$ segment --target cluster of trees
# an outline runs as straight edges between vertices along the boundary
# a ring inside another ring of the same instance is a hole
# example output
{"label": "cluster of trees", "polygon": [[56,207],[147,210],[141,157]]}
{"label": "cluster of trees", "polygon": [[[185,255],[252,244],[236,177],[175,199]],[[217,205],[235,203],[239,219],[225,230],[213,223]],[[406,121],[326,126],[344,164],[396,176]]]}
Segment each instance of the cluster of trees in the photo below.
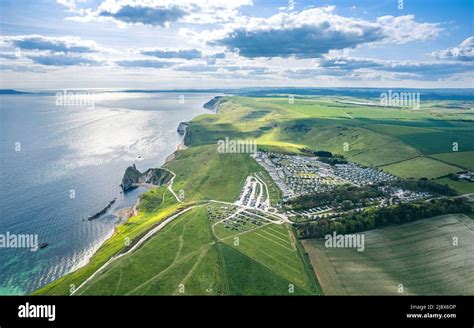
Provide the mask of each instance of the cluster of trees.
{"label": "cluster of trees", "polygon": [[456,195],[456,192],[446,184],[440,184],[430,180],[425,179],[415,180],[401,180],[393,182],[392,185],[400,188],[415,191],[422,191],[427,192],[438,195],[451,196]]}
{"label": "cluster of trees", "polygon": [[331,152],[327,151],[321,151],[323,150],[315,151],[314,151],[308,148],[304,147],[305,148],[301,148],[301,151],[305,153],[311,154],[319,157],[323,157],[330,158],[334,156]]}
{"label": "cluster of trees", "polygon": [[332,166],[338,164],[346,164],[348,163],[347,159],[346,161],[342,155],[340,155],[334,154],[328,151],[324,151],[320,150],[318,151],[314,151],[308,148],[302,148],[301,151],[305,153],[317,156],[319,161],[332,165]]}
{"label": "cluster of trees", "polygon": [[439,199],[419,204],[409,203],[383,208],[372,208],[366,211],[357,213],[348,213],[333,221],[324,219],[311,223],[306,223],[294,224],[294,226],[299,238],[322,238],[327,234],[331,234],[335,231],[340,234],[346,234],[359,232],[373,229],[392,224],[400,224],[440,215],[452,213],[469,213],[472,211],[471,206],[460,199]]}
{"label": "cluster of trees", "polygon": [[306,210],[314,207],[318,207],[326,205],[337,206],[340,204],[344,205],[345,203],[349,208],[351,204],[357,204],[366,205],[369,199],[379,197],[383,195],[383,192],[376,186],[370,185],[359,187],[347,185],[342,185],[330,191],[304,195],[298,197],[291,200],[287,203],[287,206],[295,210]]}
{"label": "cluster of trees", "polygon": [[320,161],[329,164],[332,166],[336,165],[337,164],[346,164],[349,162],[346,160],[341,156],[334,156],[329,158],[327,157],[321,157],[317,159]]}

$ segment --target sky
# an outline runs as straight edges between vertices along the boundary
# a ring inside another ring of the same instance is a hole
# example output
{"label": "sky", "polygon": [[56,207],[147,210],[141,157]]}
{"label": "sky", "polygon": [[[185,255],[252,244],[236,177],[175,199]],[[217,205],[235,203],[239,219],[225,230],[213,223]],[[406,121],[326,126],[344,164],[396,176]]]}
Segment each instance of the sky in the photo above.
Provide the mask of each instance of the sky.
{"label": "sky", "polygon": [[361,0],[357,1],[245,0],[0,0],[0,88],[29,89],[114,88],[137,89],[190,89],[253,87],[388,87],[445,88],[472,88],[474,84],[474,43],[473,22],[474,0]]}

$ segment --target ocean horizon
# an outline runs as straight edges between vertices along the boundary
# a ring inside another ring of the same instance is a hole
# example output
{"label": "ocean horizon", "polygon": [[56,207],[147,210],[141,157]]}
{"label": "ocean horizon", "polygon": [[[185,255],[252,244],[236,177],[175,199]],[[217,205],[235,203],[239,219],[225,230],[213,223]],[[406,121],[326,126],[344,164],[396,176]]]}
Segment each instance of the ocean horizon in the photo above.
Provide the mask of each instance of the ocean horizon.
{"label": "ocean horizon", "polygon": [[[33,234],[38,235],[38,243],[48,246],[34,252],[25,248],[0,248],[0,295],[15,295],[29,293],[85,264],[98,247],[109,237],[120,220],[118,214],[119,209],[133,206],[145,188],[138,188],[123,194],[120,185],[126,167],[135,164],[140,171],[161,166],[169,155],[174,152],[183,139],[176,130],[180,122],[211,112],[202,106],[217,94],[207,93],[197,93],[93,92],[93,104],[58,104],[56,91],[36,94],[0,94],[1,136],[0,145],[1,149],[0,160],[2,164],[0,233]],[[107,212],[96,220],[90,221],[86,219],[101,210],[113,199],[117,199]]]}

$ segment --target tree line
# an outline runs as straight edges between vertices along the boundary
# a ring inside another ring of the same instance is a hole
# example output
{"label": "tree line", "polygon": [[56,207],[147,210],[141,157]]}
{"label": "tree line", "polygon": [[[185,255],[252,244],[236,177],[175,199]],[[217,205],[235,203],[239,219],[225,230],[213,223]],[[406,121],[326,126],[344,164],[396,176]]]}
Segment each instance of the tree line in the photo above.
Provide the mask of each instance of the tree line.
{"label": "tree line", "polygon": [[303,211],[309,209],[326,205],[337,206],[344,201],[349,201],[354,204],[360,203],[365,206],[369,199],[383,196],[383,192],[375,185],[369,185],[360,187],[349,185],[341,185],[330,191],[309,194],[300,196],[288,201],[286,205],[290,208],[297,211]]}
{"label": "tree line", "polygon": [[314,222],[294,224],[295,230],[299,238],[321,238],[328,234],[332,234],[335,230],[338,234],[349,234],[378,228],[392,224],[401,224],[440,215],[452,213],[472,213],[471,206],[460,199],[438,199],[420,203],[406,203],[395,206],[391,206],[383,208],[371,208],[363,212],[353,213],[346,213],[334,220],[322,219]]}

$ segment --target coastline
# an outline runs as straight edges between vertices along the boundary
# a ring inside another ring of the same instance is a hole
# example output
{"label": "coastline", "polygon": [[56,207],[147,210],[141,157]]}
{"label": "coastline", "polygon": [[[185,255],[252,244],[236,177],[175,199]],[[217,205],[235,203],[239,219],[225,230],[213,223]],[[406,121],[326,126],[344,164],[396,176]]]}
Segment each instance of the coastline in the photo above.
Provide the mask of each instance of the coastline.
{"label": "coastline", "polygon": [[[138,195],[137,199],[132,207],[125,207],[117,210],[113,213],[118,217],[118,221],[110,231],[110,232],[105,235],[103,239],[96,243],[93,247],[88,250],[87,254],[88,255],[84,257],[66,273],[60,277],[50,282],[33,292],[34,293],[44,288],[55,281],[64,277],[84,267],[90,263],[92,258],[94,257],[104,244],[108,242],[114,236],[117,231],[118,227],[124,224],[131,218],[137,215],[139,211],[139,207],[142,193]],[[163,163],[159,168],[163,167],[168,163],[174,160],[176,156],[176,152],[179,150],[183,150],[188,148],[185,144],[185,139],[186,131],[182,134],[182,139],[180,143],[178,143],[174,151],[166,157]],[[197,117],[206,113],[201,113],[190,119],[192,120]],[[151,187],[153,186],[147,185],[144,187]],[[203,106],[202,109],[208,109]],[[214,96],[211,100],[215,98]]]}

